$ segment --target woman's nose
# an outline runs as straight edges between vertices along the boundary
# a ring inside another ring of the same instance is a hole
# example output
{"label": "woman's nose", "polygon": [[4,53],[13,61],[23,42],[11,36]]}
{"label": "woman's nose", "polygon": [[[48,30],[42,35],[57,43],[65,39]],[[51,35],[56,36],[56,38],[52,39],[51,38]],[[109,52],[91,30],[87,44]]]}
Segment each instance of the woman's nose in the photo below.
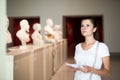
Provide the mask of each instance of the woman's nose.
{"label": "woman's nose", "polygon": [[86,30],[86,26],[85,26],[81,28],[84,30]]}

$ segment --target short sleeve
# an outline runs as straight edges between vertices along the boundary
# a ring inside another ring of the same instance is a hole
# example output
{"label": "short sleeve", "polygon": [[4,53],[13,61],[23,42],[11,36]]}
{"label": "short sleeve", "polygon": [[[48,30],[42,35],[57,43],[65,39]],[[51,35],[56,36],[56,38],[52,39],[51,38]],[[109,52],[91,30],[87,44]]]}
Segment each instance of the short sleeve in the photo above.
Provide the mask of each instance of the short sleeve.
{"label": "short sleeve", "polygon": [[79,58],[78,56],[80,52],[80,44],[77,44],[75,47],[75,51],[74,58],[75,60]]}
{"label": "short sleeve", "polygon": [[77,47],[78,45],[75,46],[74,58],[75,59],[77,52]]}
{"label": "short sleeve", "polygon": [[101,57],[111,56],[110,55],[109,50],[107,45],[104,43],[100,43],[99,46],[99,52]]}

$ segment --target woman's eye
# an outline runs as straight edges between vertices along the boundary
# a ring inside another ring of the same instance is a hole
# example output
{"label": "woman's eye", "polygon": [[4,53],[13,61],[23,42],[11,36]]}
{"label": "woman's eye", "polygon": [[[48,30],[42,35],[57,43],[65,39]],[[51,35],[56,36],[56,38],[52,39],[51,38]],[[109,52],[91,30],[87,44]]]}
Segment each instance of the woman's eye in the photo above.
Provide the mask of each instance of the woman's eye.
{"label": "woman's eye", "polygon": [[84,27],[84,25],[81,25],[81,27]]}
{"label": "woman's eye", "polygon": [[91,25],[86,25],[88,27]]}

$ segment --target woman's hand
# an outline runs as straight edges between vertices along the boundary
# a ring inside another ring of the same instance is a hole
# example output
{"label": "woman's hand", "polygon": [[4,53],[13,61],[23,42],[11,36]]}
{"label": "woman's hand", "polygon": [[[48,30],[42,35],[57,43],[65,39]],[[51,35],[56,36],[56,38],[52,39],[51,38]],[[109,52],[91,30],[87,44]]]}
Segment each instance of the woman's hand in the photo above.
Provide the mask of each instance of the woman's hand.
{"label": "woman's hand", "polygon": [[86,66],[82,66],[84,67],[80,69],[81,71],[86,73],[91,72],[92,67]]}
{"label": "woman's hand", "polygon": [[90,71],[94,68],[87,66],[82,66],[84,67],[80,68],[69,67],[70,70],[75,71],[81,71],[85,73],[92,72]]}

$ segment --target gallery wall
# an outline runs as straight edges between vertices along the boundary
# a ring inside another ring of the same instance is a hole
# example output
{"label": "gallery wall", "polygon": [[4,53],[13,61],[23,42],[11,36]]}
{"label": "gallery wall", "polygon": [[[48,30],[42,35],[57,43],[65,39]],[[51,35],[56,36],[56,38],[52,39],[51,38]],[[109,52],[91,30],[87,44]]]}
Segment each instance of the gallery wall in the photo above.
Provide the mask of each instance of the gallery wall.
{"label": "gallery wall", "polygon": [[13,60],[13,57],[6,55],[6,51],[5,53],[6,49],[6,36],[5,32],[6,22],[6,0],[0,0],[0,80],[13,80],[13,70],[12,65],[13,67],[12,63],[13,64],[11,61]]}
{"label": "gallery wall", "polygon": [[116,53],[120,53],[119,44],[120,46],[120,36],[119,38],[120,31],[119,33],[120,28],[119,26],[120,20],[119,22],[120,16],[119,17],[120,12],[120,8],[119,10],[120,4],[119,6],[120,2],[119,0],[7,0],[7,15],[10,16],[14,17],[17,16],[40,16],[40,17],[42,28],[45,26],[45,22],[47,18],[52,18],[54,22],[54,24],[59,24],[63,25],[63,16],[72,15],[80,15],[78,16],[85,15],[103,15],[104,17],[104,42],[109,46],[110,52]]}

